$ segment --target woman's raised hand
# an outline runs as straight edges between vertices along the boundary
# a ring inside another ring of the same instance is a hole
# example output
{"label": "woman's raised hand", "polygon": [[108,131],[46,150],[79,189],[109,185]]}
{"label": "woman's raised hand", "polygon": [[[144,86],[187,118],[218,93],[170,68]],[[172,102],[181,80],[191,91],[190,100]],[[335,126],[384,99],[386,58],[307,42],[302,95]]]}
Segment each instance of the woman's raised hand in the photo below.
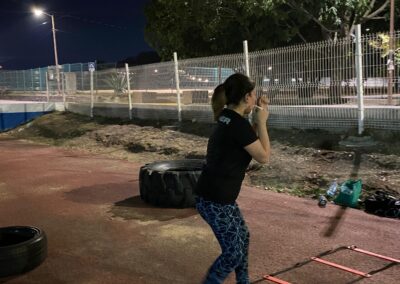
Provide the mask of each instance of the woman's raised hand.
{"label": "woman's raised hand", "polygon": [[267,97],[265,96],[267,95],[263,95],[259,97],[258,96],[256,104],[261,107],[263,108],[267,108],[268,106],[269,101]]}
{"label": "woman's raised hand", "polygon": [[268,106],[268,98],[264,95],[262,96],[260,96],[257,100],[257,106],[259,106],[255,108],[256,115],[255,116],[255,123],[258,124],[265,124],[267,120],[269,115]]}

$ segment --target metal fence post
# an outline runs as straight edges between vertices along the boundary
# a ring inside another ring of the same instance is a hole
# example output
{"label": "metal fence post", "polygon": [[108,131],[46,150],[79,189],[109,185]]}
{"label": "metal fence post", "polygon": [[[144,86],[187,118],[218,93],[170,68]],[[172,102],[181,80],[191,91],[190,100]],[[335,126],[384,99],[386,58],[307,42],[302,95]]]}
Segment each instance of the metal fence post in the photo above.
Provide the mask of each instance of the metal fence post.
{"label": "metal fence post", "polygon": [[26,93],[26,75],[25,77],[26,70],[24,70],[22,71],[23,75],[23,79],[24,93]]}
{"label": "metal fence post", "polygon": [[248,43],[246,39],[245,41],[243,41],[244,58],[245,62],[245,70],[246,74],[249,78],[250,75],[249,68],[249,62],[248,47]]}
{"label": "metal fence post", "polygon": [[388,101],[388,105],[392,105],[393,99],[393,81],[395,66],[394,57],[395,41],[394,36],[395,38],[394,29],[394,21],[395,5],[394,0],[390,0],[390,21],[389,42],[389,46],[388,61],[387,65],[388,77],[388,85],[387,89]]}
{"label": "metal fence post", "polygon": [[19,75],[18,77],[19,71],[16,71],[16,81],[15,79],[16,83],[16,88],[19,92],[19,83],[18,85],[19,81],[18,83],[19,79],[19,77],[18,79]]}
{"label": "metal fence post", "polygon": [[39,77],[40,91],[41,93],[43,91],[43,87],[42,76],[42,68],[39,68]]}
{"label": "metal fence post", "polygon": [[46,92],[47,102],[49,102],[49,91],[48,76],[48,72],[45,72],[46,80],[45,79],[46,87]]}
{"label": "metal fence post", "polygon": [[130,80],[129,67],[128,63],[125,63],[126,74],[127,86],[128,91],[129,107],[129,119],[132,120],[132,102],[131,95],[130,84]]}
{"label": "metal fence post", "polygon": [[[98,83],[98,72],[95,72],[95,79],[94,77],[96,88],[96,98],[98,95],[99,86]],[[95,70],[99,70],[97,68],[97,59],[95,62]]]}
{"label": "metal fence post", "polygon": [[31,73],[30,71],[31,75],[31,92],[33,95],[34,86],[34,82],[33,77],[34,79],[33,69],[30,69]]}
{"label": "metal fence post", "polygon": [[60,71],[58,75],[59,76],[59,80],[61,80],[61,88],[63,102],[64,108],[64,111],[66,106],[66,101],[65,86],[64,82],[65,78],[65,75],[63,71],[60,75]]}
{"label": "metal fence post", "polygon": [[93,70],[89,70],[90,76],[90,86],[91,102],[90,113],[90,117],[93,118],[94,99],[94,95],[93,80],[93,72],[94,72]]}
{"label": "metal fence post", "polygon": [[81,91],[84,91],[84,78],[83,67],[83,63],[80,63],[81,67]]}
{"label": "metal fence post", "polygon": [[356,70],[357,90],[358,112],[358,134],[360,135],[363,133],[364,129],[364,97],[363,78],[362,51],[361,30],[361,26],[362,25],[358,24],[355,29],[356,35],[356,59],[355,57],[356,65]]}
{"label": "metal fence post", "polygon": [[176,86],[177,96],[178,114],[178,121],[180,122],[182,121],[181,112],[181,106],[180,89],[179,76],[178,61],[177,56],[177,52],[174,52],[173,54],[174,58],[175,72],[175,76]]}

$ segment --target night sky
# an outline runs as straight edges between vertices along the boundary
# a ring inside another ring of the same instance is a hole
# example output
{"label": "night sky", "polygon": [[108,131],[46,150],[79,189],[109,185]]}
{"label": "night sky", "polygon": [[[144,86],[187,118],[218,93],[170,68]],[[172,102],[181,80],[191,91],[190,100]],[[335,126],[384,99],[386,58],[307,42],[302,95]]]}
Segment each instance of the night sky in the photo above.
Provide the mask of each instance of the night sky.
{"label": "night sky", "polygon": [[109,62],[115,62],[142,52],[152,50],[146,43],[144,39],[144,29],[145,25],[144,6],[150,0],[18,0],[0,0],[0,65],[5,69],[24,69],[54,65],[54,56],[51,27],[51,18],[44,15],[39,18],[31,13],[32,6],[41,7],[46,13],[55,15],[55,24],[57,31],[57,44],[59,64],[86,62],[97,60]]}

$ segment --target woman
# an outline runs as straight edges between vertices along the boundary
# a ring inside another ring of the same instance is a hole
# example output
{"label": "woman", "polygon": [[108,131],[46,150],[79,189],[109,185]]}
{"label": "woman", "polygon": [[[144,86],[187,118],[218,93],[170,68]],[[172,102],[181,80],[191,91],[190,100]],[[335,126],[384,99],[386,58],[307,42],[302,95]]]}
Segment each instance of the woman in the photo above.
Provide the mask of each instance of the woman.
{"label": "woman", "polygon": [[[242,215],[235,201],[239,193],[246,169],[252,158],[261,163],[265,163],[269,160],[270,152],[270,146],[266,123],[268,116],[266,101],[259,100],[260,108],[256,106],[255,84],[245,75],[237,73],[227,78],[225,82],[217,87],[214,91],[212,99],[212,106],[217,126],[208,142],[206,164],[196,186],[196,207],[202,217],[211,227],[221,247],[222,252],[212,265],[209,270],[204,283],[222,283],[231,271],[235,271],[237,283],[249,283],[248,268],[248,256],[249,232]],[[253,127],[245,117],[255,108],[254,123]]]}

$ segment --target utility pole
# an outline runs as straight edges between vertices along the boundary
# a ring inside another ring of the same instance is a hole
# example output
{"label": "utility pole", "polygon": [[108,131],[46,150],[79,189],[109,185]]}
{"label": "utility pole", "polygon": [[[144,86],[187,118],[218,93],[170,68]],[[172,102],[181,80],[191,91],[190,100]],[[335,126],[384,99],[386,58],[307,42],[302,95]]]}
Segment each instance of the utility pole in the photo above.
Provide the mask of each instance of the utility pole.
{"label": "utility pole", "polygon": [[393,83],[394,63],[394,0],[390,0],[390,27],[389,44],[388,65],[387,63],[388,77],[388,91],[387,89],[388,97],[388,105],[392,105],[393,89]]}
{"label": "utility pole", "polygon": [[58,90],[58,94],[61,94],[60,81],[60,71],[58,63],[58,56],[56,38],[56,31],[55,24],[54,15],[46,13],[42,9],[34,8],[33,11],[33,13],[37,16],[45,15],[51,17],[52,27],[53,43],[54,51],[56,74],[57,86]]}
{"label": "utility pole", "polygon": [[55,59],[56,71],[56,78],[57,82],[58,94],[62,93],[61,92],[60,87],[60,71],[58,61],[58,57],[56,39],[56,33],[54,17],[53,15],[50,15],[52,23],[52,24],[53,42]]}

